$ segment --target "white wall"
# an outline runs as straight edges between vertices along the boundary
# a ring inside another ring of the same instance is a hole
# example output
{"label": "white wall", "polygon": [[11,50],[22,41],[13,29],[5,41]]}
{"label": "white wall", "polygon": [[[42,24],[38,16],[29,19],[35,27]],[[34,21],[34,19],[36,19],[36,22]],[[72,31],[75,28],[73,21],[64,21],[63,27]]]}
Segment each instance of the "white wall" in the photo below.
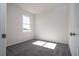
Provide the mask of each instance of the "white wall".
{"label": "white wall", "polygon": [[66,5],[63,5],[53,8],[50,10],[46,12],[41,13],[36,15],[36,38],[38,39],[51,41],[56,42],[63,43],[67,44],[68,42],[68,6]]}
{"label": "white wall", "polygon": [[[68,42],[68,8],[65,4],[64,6],[63,4],[57,7],[57,6],[53,8],[50,10],[43,12],[39,14],[36,14],[36,21],[35,22],[37,23],[34,23],[34,19],[35,15],[23,10],[24,9],[22,9],[10,4],[8,4],[8,8],[7,12],[8,10],[7,16],[8,14],[8,18],[7,22],[8,20],[7,25],[7,38],[6,42],[7,46],[11,45],[25,41],[35,38],[36,37],[38,39],[46,40],[51,41],[62,43],[63,43],[67,44]],[[31,30],[33,31],[24,33],[22,31],[22,16],[23,14],[29,16],[31,16],[31,28],[32,26]],[[34,26],[35,24],[35,28]],[[34,36],[35,34],[35,37]]]}
{"label": "white wall", "polygon": [[[19,43],[25,41],[29,40],[34,38],[34,15],[22,9],[10,4],[8,4],[7,11],[7,37],[6,44],[7,46]],[[31,18],[31,32],[26,32],[24,33],[22,29],[22,22],[23,18],[22,20],[22,15],[30,16]]]}

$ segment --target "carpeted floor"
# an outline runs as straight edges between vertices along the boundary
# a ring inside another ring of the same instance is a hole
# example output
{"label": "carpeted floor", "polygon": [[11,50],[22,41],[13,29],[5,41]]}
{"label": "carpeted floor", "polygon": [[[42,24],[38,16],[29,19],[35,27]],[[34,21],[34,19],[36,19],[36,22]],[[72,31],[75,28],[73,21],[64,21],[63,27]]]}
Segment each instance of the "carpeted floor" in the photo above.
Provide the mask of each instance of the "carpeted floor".
{"label": "carpeted floor", "polygon": [[9,56],[71,56],[70,50],[68,46],[69,45],[58,43],[57,42],[57,47],[56,45],[55,49],[51,49],[39,46],[31,44],[34,42],[39,40],[30,40],[25,42],[24,42],[10,46],[9,45],[6,49],[6,55]]}

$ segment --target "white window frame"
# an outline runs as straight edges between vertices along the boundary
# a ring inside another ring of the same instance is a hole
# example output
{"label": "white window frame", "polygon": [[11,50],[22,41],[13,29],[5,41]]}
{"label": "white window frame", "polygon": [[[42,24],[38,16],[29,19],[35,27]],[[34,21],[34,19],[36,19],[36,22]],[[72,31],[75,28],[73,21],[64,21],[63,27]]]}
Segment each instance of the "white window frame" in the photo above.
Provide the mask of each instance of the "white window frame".
{"label": "white window frame", "polygon": [[30,32],[31,28],[30,22],[31,20],[30,21],[30,16],[23,15],[22,17],[23,19],[23,23],[22,28],[23,26],[23,32]]}

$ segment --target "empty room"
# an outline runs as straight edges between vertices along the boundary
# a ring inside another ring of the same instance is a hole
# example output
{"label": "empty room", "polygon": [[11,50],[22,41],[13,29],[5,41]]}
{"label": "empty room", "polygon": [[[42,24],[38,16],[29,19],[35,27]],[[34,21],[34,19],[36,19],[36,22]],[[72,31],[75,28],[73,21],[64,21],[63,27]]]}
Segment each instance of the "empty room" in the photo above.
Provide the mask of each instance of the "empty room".
{"label": "empty room", "polygon": [[[3,18],[0,18],[0,19],[6,19],[5,23],[6,22],[5,24],[6,24],[6,32],[4,32],[5,30],[2,30],[4,33],[2,34],[2,38],[0,40],[3,39],[6,43],[5,43],[6,45],[2,45],[6,47],[6,49],[2,49],[2,51],[4,50],[4,54],[1,54],[1,55],[6,55],[6,56],[79,56],[79,16],[78,16],[79,15],[79,11],[78,11],[79,10],[79,4],[74,4],[74,3],[7,3],[7,4],[0,4],[0,9],[1,7],[5,7],[1,9],[2,11],[0,11],[0,13],[2,13],[3,10],[4,15],[6,13],[7,16],[4,17],[2,14],[0,14],[1,17],[3,16]],[[1,24],[3,25],[1,21]],[[2,32],[0,32],[0,35]],[[5,52],[7,53],[5,54]],[[7,39],[5,40],[5,39]],[[4,10],[3,9],[4,9]],[[4,12],[5,11],[5,12]],[[2,15],[2,16],[1,16]],[[1,27],[1,26],[0,27]],[[4,48],[4,47],[3,47]],[[6,51],[5,51],[6,50]]]}

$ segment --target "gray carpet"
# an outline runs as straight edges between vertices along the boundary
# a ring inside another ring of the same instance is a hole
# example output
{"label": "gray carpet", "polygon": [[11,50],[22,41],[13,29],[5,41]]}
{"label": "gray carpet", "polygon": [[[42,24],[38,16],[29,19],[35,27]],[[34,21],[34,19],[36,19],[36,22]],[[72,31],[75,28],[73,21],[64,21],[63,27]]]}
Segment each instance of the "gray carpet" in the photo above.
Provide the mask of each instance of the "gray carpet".
{"label": "gray carpet", "polygon": [[56,45],[55,49],[52,50],[52,49],[47,48],[35,45],[31,44],[36,41],[38,40],[33,39],[35,40],[31,40],[17,44],[10,46],[9,45],[6,49],[6,55],[9,56],[71,56],[70,50],[68,46],[69,45],[58,43],[57,42],[57,47]]}

